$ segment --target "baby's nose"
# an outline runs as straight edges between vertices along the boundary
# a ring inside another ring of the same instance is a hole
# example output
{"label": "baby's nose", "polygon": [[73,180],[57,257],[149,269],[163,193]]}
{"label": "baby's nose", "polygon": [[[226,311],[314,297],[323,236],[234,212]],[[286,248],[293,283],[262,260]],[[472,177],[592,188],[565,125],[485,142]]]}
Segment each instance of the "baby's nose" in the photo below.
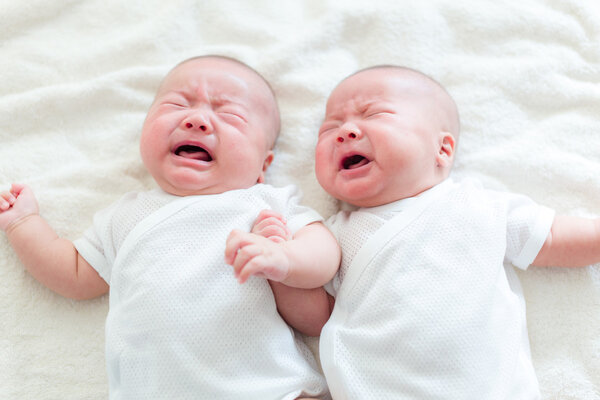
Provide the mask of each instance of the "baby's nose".
{"label": "baby's nose", "polygon": [[205,131],[208,129],[206,125],[205,124],[201,124],[195,125],[193,123],[189,122],[188,121],[185,125],[187,129],[192,129],[196,126],[197,126],[199,130]]}
{"label": "baby's nose", "polygon": [[206,117],[197,113],[189,116],[182,121],[182,127],[189,131],[200,131],[206,133],[212,132],[212,126],[209,119]]}
{"label": "baby's nose", "polygon": [[342,133],[338,136],[337,141],[342,144],[345,140],[349,140],[358,139],[363,136],[362,135],[358,129],[351,129],[353,130],[342,131]]}

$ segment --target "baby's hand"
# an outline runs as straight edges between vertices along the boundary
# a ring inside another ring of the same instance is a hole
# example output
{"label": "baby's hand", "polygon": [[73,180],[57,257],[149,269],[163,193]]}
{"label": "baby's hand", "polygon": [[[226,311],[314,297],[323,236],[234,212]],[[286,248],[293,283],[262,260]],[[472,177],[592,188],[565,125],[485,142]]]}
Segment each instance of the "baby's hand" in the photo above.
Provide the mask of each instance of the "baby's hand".
{"label": "baby's hand", "polygon": [[251,230],[251,232],[269,239],[278,243],[290,240],[292,239],[292,235],[286,224],[286,222],[282,215],[272,210],[262,210],[259,214]]}
{"label": "baby's hand", "polygon": [[0,193],[0,229],[6,232],[8,228],[19,220],[32,214],[37,214],[39,210],[37,202],[33,193],[28,186],[20,184],[13,184],[8,192],[7,191]]}
{"label": "baby's hand", "polygon": [[280,282],[284,280],[288,275],[290,262],[284,246],[272,240],[253,233],[249,233],[238,230],[233,230],[227,239],[226,245],[225,258],[226,263],[233,266],[235,276],[240,283],[244,283],[252,275]]}

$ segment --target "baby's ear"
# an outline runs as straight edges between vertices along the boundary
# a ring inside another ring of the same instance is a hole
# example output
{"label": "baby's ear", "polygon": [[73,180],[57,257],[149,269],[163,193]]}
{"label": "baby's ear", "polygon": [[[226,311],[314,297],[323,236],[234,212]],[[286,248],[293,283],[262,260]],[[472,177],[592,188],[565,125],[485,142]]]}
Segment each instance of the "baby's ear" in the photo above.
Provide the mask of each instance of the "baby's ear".
{"label": "baby's ear", "polygon": [[456,142],[454,137],[451,133],[443,131],[439,133],[439,145],[438,152],[436,156],[436,162],[438,166],[445,169],[451,167],[453,161],[455,150]]}
{"label": "baby's ear", "polygon": [[274,154],[273,151],[269,150],[263,164],[262,170],[258,178],[257,183],[264,183],[265,179],[265,173],[268,168],[272,162],[274,158]]}

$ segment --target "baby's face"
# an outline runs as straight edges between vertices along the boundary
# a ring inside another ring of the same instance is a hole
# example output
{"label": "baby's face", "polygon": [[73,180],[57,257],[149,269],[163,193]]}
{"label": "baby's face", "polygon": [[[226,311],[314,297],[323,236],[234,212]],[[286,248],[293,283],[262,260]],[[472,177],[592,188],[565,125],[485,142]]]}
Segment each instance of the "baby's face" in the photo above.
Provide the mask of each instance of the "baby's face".
{"label": "baby's face", "polygon": [[143,162],[160,187],[167,192],[178,196],[221,193],[230,190],[247,188],[264,180],[264,172],[273,158],[271,150],[276,121],[273,113],[277,112],[273,105],[269,90],[263,82],[249,70],[230,61],[214,58],[200,58],[183,63],[170,72],[161,85],[146,118],[142,131],[140,146]]}
{"label": "baby's face", "polygon": [[325,119],[320,129],[316,151],[316,175],[321,186],[334,197],[357,206],[371,207],[414,196],[434,185],[439,180],[435,157],[439,151],[439,124],[431,110],[432,106],[420,83],[394,71],[376,69],[360,72],[344,80],[332,93],[327,103]]}

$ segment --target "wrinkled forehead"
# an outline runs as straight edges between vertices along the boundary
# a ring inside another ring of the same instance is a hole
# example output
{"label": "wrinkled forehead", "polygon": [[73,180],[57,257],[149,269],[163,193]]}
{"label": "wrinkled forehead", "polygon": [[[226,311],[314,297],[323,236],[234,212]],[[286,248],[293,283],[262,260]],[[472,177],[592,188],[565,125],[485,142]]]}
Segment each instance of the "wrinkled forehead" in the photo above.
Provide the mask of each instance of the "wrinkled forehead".
{"label": "wrinkled forehead", "polygon": [[428,85],[425,84],[421,78],[412,74],[397,71],[390,69],[373,69],[359,72],[343,80],[333,91],[328,101],[328,107],[335,107],[347,102],[366,102],[379,100],[391,102],[399,100],[403,100],[425,94]]}
{"label": "wrinkled forehead", "polygon": [[250,70],[231,61],[225,60],[206,58],[208,59],[193,59],[180,64],[170,71],[164,79],[159,88],[158,95],[170,91],[174,91],[188,89],[193,91],[203,88],[222,95],[232,96],[250,101],[264,101],[264,83]]}

